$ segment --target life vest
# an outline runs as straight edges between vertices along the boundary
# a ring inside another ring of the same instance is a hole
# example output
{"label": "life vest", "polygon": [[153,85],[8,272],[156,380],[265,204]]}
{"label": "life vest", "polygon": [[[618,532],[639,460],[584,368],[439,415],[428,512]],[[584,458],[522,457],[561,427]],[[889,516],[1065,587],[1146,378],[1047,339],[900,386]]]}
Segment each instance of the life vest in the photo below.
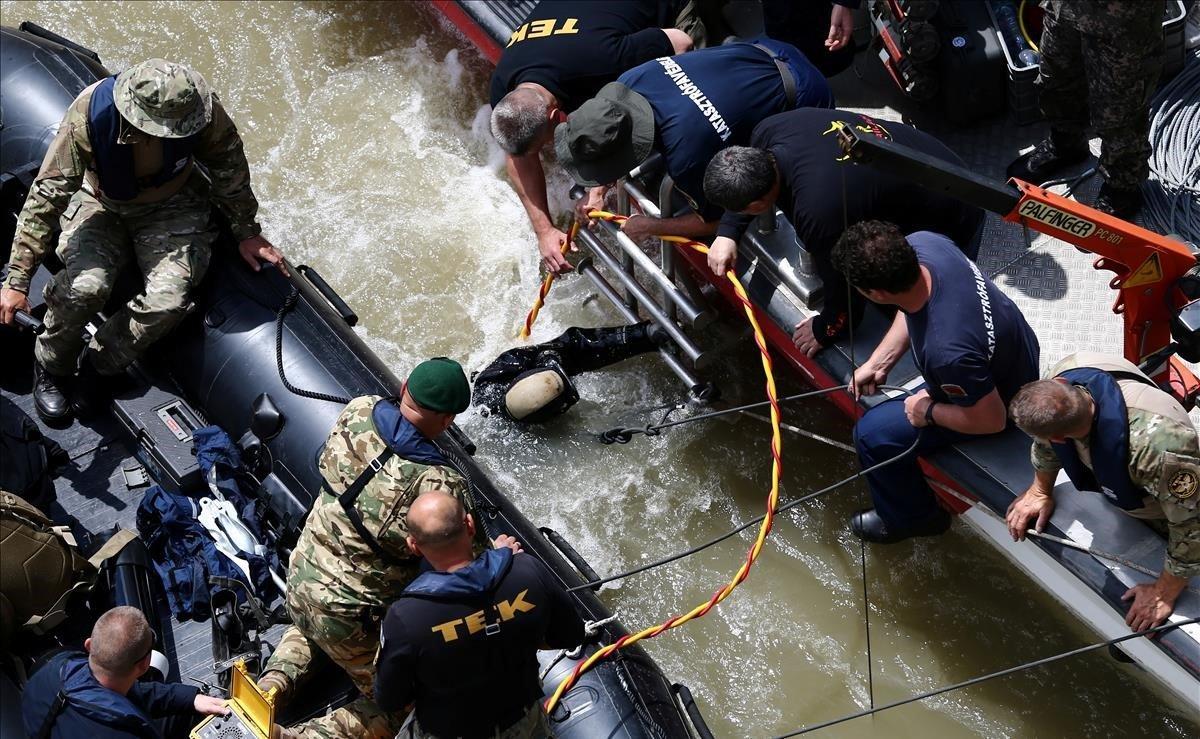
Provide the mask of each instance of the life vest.
{"label": "life vest", "polygon": [[107,78],[94,88],[89,102],[88,113],[89,138],[93,149],[94,165],[99,178],[102,195],[116,201],[133,200],[140,190],[161,186],[179,175],[190,163],[200,134],[182,138],[159,138],[162,145],[162,163],[158,172],[138,179],[135,174],[133,146],[117,142],[123,127],[130,125],[118,111],[113,95],[116,75]]}
{"label": "life vest", "polygon": [[1125,510],[1135,510],[1145,507],[1145,497],[1150,494],[1133,483],[1129,476],[1128,466],[1130,460],[1128,408],[1134,408],[1154,413],[1173,420],[1190,423],[1186,413],[1148,377],[1127,360],[1093,352],[1079,352],[1060,361],[1056,366],[1056,376],[1087,389],[1095,405],[1095,413],[1089,440],[1091,447],[1091,470],[1084,464],[1073,442],[1051,443],[1068,476],[1077,489],[1104,493],[1116,505]]}
{"label": "life vest", "polygon": [[67,453],[54,441],[46,437],[29,415],[6,397],[0,396],[0,463],[0,489],[13,493],[40,509],[46,509],[53,502],[55,494],[53,480],[56,470],[70,461]]}

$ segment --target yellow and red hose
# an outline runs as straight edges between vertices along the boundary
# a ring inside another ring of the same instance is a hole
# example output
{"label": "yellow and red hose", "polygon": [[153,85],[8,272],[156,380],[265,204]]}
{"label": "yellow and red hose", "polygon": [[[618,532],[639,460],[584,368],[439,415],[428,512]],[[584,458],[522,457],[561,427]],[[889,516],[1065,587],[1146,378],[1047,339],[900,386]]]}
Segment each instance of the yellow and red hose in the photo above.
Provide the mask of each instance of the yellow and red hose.
{"label": "yellow and red hose", "polygon": [[[771,360],[765,337],[746,291],[734,272],[730,270],[725,274],[753,330],[755,342],[758,348],[765,377],[766,390],[771,409],[770,417],[772,430],[771,445],[772,466],[770,491],[768,495],[766,513],[744,561],[730,581],[712,595],[709,599],[686,612],[672,617],[656,625],[625,636],[612,644],[600,648],[577,666],[557,687],[545,704],[545,711],[549,714],[581,675],[597,663],[624,647],[656,636],[706,614],[723,601],[745,580],[761,553],[766,540],[772,528],[778,505],[782,467],[781,448],[780,414]],[[708,253],[708,246],[684,238],[667,236],[662,240],[681,244],[702,253]],[[626,217],[603,211],[590,211],[589,217],[624,223]],[[536,310],[530,314],[536,316]]]}
{"label": "yellow and red hose", "polygon": [[[529,338],[534,323],[557,276],[555,273],[548,273],[542,282],[537,298],[527,315],[523,326],[518,337],[523,340]],[[575,220],[569,229],[566,239],[561,246],[561,253],[566,254],[578,231],[579,223]]]}

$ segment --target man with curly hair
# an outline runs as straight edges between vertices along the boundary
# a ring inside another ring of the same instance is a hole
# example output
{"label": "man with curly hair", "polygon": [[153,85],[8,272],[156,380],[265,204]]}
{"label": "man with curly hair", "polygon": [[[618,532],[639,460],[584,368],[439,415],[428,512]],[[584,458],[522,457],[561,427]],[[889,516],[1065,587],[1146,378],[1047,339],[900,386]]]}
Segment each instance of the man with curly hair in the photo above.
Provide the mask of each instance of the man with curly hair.
{"label": "man with curly hair", "polygon": [[869,301],[899,308],[892,326],[868,359],[854,373],[851,388],[856,398],[874,394],[910,347],[927,385],[912,396],[879,402],[857,422],[854,437],[861,465],[865,469],[901,455],[916,442],[915,452],[883,469],[866,475],[875,507],[854,514],[850,524],[855,535],[869,542],[891,543],[915,536],[936,536],[948,530],[951,517],[938,504],[918,465],[917,456],[975,436],[997,433],[1006,428],[1006,405],[1022,386],[1038,377],[1039,341],[1016,305],[982,274],[949,237],[926,231],[904,235],[894,223],[866,221],[851,226],[841,237],[833,250],[833,263]]}

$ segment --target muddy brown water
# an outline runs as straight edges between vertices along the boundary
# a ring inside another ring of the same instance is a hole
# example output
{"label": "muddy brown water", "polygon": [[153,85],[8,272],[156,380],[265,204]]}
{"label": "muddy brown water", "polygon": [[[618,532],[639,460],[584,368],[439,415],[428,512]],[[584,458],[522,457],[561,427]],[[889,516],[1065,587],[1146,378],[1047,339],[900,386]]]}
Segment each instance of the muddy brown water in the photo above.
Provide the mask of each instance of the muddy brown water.
{"label": "muddy brown water", "polygon": [[[31,2],[4,0],[0,13],[6,26],[29,19],[97,50],[111,70],[157,55],[193,65],[207,76],[244,135],[266,235],[295,261],[313,264],[357,308],[364,337],[398,375],[428,355],[450,355],[475,370],[512,343],[538,281],[533,236],[486,131],[487,64],[419,3]],[[569,417],[527,433],[470,412],[461,425],[477,441],[484,466],[535,523],[562,531],[601,574],[623,570],[709,538],[761,513],[769,480],[768,427],[753,419],[690,426],[623,446],[599,446],[593,432],[647,416],[642,410],[676,401],[681,392],[673,376],[651,357],[579,381],[582,400]],[[867,704],[867,680],[859,547],[845,527],[846,517],[868,499],[864,486],[854,485],[782,517],[756,569],[731,599],[705,618],[646,644],[671,679],[689,684],[717,736],[766,736],[853,711]],[[868,550],[875,702],[882,703],[1088,643],[1096,636],[960,522],[942,539]],[[1198,736],[1200,727],[1184,706],[1102,652],[1095,653],[827,729],[816,736],[1061,737]],[[744,537],[603,591],[602,596],[630,628],[647,625],[703,601],[737,569],[750,540]],[[797,437],[784,437],[784,501],[854,473],[852,455]],[[558,284],[533,336],[547,339],[565,327],[619,322],[581,279]],[[732,397],[761,398],[761,377],[751,345],[745,344],[717,369],[717,378]],[[788,421],[846,441],[850,426],[830,408],[815,404],[789,410]]]}

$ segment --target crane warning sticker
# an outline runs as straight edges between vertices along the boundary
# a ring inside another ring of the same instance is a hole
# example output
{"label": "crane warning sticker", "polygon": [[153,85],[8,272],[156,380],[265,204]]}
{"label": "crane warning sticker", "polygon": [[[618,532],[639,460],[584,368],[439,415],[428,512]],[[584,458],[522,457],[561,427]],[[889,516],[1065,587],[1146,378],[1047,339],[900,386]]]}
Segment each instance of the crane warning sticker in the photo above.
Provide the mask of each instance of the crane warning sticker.
{"label": "crane warning sticker", "polygon": [[1163,276],[1160,260],[1158,252],[1152,252],[1142,264],[1128,276],[1120,286],[1124,289],[1132,288],[1156,283],[1162,280]]}
{"label": "crane warning sticker", "polygon": [[1094,222],[1084,219],[1047,204],[1028,198],[1019,208],[1019,215],[1031,218],[1045,224],[1080,238],[1087,238],[1098,228]]}

